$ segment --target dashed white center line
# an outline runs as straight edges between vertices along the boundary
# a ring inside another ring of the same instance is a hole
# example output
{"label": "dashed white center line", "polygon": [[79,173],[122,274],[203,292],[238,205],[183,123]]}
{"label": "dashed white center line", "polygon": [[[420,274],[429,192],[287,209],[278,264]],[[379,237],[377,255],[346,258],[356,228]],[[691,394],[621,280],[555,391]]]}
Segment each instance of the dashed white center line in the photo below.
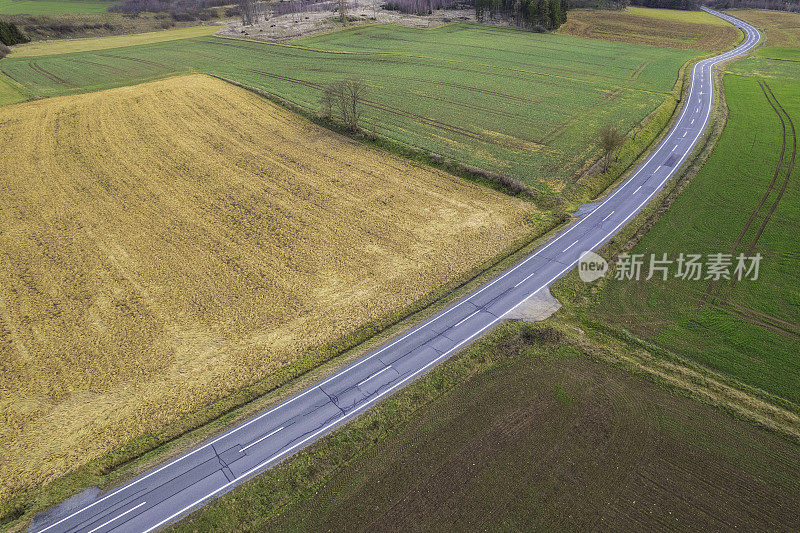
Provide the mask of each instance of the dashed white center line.
{"label": "dashed white center line", "polygon": [[613,215],[615,211],[613,210],[600,221],[603,222]]}
{"label": "dashed white center line", "polygon": [[480,312],[480,310],[477,310],[468,316],[457,323],[453,326],[454,328],[457,327]]}
{"label": "dashed white center line", "polygon": [[525,278],[515,285],[515,287],[517,287],[526,281],[536,273],[534,272],[525,277]]}
{"label": "dashed white center line", "polygon": [[577,244],[578,240],[577,240],[571,244],[565,249],[564,249],[562,253],[567,251],[568,250],[576,244]]}
{"label": "dashed white center line", "polygon": [[240,449],[240,452],[243,452],[247,449],[257,444],[284,429],[284,425],[257,440],[245,447]]}
{"label": "dashed white center line", "polygon": [[89,531],[86,533],[93,533],[115,521],[132,512],[137,509],[146,504],[146,502],[143,502],[138,505],[130,509],[100,525]]}
{"label": "dashed white center line", "polygon": [[635,195],[642,187],[643,186],[639,186],[632,194],[633,195]]}
{"label": "dashed white center line", "polygon": [[695,119],[692,119],[690,124],[693,125],[695,121]]}
{"label": "dashed white center line", "polygon": [[357,384],[357,387],[359,387],[368,381],[376,377],[387,370],[391,368],[391,365],[389,365],[384,368],[378,371],[367,378],[363,380]]}
{"label": "dashed white center line", "polygon": [[682,136],[682,137],[686,137],[686,136],[688,132],[688,129],[686,132],[685,130]]}

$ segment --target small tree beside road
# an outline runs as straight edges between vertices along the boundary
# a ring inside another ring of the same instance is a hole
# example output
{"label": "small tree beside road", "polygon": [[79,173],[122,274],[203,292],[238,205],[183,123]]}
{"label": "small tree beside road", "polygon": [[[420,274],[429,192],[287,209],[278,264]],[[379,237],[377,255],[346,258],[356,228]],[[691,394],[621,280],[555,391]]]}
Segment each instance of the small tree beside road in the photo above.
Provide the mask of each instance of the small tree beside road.
{"label": "small tree beside road", "polygon": [[599,145],[603,152],[603,156],[605,159],[603,172],[606,173],[610,164],[610,161],[615,152],[622,146],[625,137],[616,126],[606,125],[600,130],[599,139]]}

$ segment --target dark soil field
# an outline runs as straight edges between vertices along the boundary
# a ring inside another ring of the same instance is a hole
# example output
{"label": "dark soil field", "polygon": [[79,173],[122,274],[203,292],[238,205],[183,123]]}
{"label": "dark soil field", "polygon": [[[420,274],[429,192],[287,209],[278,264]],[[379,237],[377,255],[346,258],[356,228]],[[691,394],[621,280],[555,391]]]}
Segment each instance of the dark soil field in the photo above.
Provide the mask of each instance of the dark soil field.
{"label": "dark soil field", "polygon": [[[587,358],[570,347],[534,349],[515,326],[487,346],[482,357],[498,361],[419,410],[393,435],[333,467],[324,479],[278,511],[269,488],[272,477],[297,475],[291,462],[226,497],[179,528],[186,531],[221,530],[236,524],[240,530],[319,531],[562,529],[658,530],[687,528],[720,530],[745,529],[796,530],[800,525],[800,453],[796,445],[727,414],[674,393],[651,382]],[[313,451],[310,466],[324,467],[324,459]],[[440,379],[435,373],[424,381]]]}

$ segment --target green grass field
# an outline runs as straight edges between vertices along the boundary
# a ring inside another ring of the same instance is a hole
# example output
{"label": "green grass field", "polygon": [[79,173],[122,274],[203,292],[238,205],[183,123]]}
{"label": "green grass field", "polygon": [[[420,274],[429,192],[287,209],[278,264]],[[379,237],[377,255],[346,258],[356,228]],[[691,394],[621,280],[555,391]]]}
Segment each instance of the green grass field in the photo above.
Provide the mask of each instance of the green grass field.
{"label": "green grass field", "polygon": [[0,0],[0,14],[29,14],[33,15],[46,14],[83,13],[100,13],[105,12],[111,2],[100,0]]}
{"label": "green grass field", "polygon": [[763,257],[758,281],[726,282],[670,280],[643,282],[609,280],[596,311],[601,317],[657,344],[738,379],[796,403],[800,402],[800,258],[796,231],[800,222],[800,170],[793,164],[796,153],[796,135],[800,126],[800,91],[796,90],[800,73],[800,62],[786,61],[787,49],[761,48],[756,56],[731,64],[724,79],[726,99],[730,112],[726,128],[712,156],[691,184],[631,253],[668,253],[673,259],[680,253],[760,253]]}
{"label": "green grass field", "polygon": [[753,425],[636,376],[578,354],[573,346],[539,341],[544,328],[514,323],[505,325],[428,376],[332,435],[218,500],[175,527],[173,531],[437,531],[494,530],[513,531],[566,530],[675,530],[790,529],[800,527],[797,507],[800,503],[800,456],[798,446]]}
{"label": "green grass field", "polygon": [[466,24],[456,24],[430,30],[376,26],[325,35],[280,45],[208,37],[55,56],[8,58],[0,62],[0,70],[39,97],[103,89],[186,72],[201,72],[221,75],[268,91],[309,110],[318,110],[322,86],[345,76],[359,76],[369,85],[364,126],[396,140],[490,170],[508,173],[533,185],[558,192],[569,188],[572,175],[596,152],[595,137],[600,127],[611,122],[627,132],[669,97],[682,64],[699,52],[624,44]]}

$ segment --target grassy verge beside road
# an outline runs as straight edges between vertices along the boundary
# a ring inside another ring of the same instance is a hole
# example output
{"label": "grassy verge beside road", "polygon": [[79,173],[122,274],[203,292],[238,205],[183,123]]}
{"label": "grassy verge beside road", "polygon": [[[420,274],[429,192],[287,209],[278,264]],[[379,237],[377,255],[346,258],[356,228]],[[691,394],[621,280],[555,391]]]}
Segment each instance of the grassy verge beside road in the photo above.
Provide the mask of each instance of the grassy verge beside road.
{"label": "grassy verge beside road", "polygon": [[800,365],[796,357],[800,340],[800,259],[797,255],[796,236],[800,197],[797,186],[796,144],[797,126],[800,122],[800,101],[797,97],[796,81],[800,75],[798,63],[780,60],[790,49],[761,48],[755,56],[729,65],[724,80],[730,118],[715,151],[689,187],[631,251],[646,255],[667,253],[673,260],[681,253],[762,254],[758,281],[708,280],[705,275],[697,282],[679,279],[640,281],[607,280],[595,303],[587,309],[588,316],[613,324],[636,336],[795,404],[800,403]]}
{"label": "grassy verge beside road", "polygon": [[598,524],[619,529],[634,527],[757,527],[796,527],[800,465],[797,445],[641,378],[599,362],[557,326],[509,323],[338,431],[193,515],[173,531],[227,530],[248,531],[397,528],[420,527],[424,529],[499,527],[526,529],[541,527],[590,528]]}

